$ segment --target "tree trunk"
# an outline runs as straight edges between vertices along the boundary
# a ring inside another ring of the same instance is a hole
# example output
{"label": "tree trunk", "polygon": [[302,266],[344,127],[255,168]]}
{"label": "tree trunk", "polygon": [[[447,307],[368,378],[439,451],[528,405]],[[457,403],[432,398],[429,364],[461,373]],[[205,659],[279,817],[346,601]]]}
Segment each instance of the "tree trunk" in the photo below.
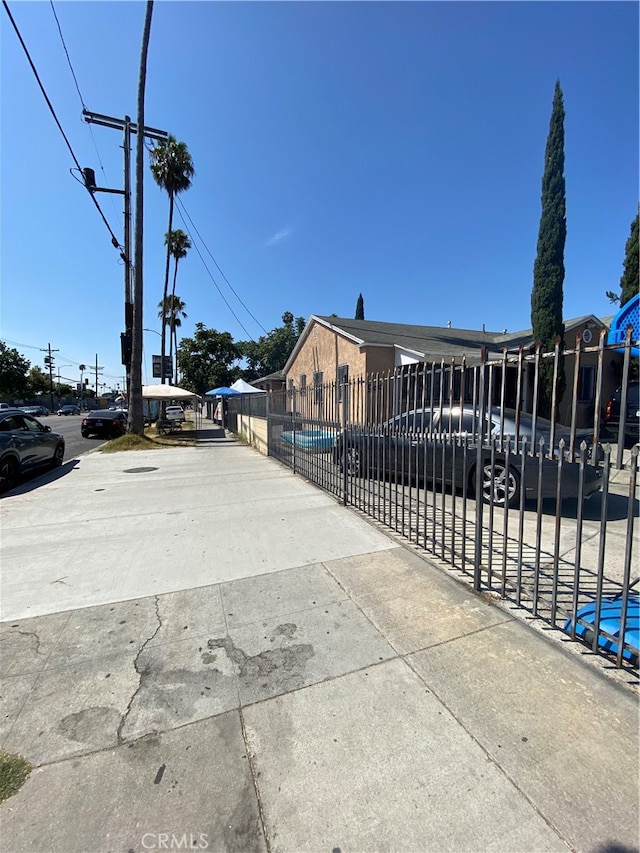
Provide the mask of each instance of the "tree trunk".
{"label": "tree trunk", "polygon": [[[163,294],[162,307],[161,364],[161,384],[165,384],[165,370],[164,365],[166,349],[166,325],[167,327],[166,312],[170,266],[171,250],[170,240],[168,240]],[[168,234],[170,235],[172,231],[172,227],[174,207],[174,195],[172,191],[169,191],[169,215]]]}
{"label": "tree trunk", "polygon": [[137,103],[136,170],[135,230],[133,316],[130,395],[128,403],[129,409],[128,430],[141,436],[144,432],[142,400],[142,350],[143,328],[143,199],[144,155],[144,134],[145,118],[144,114],[147,61],[153,6],[153,0],[147,0],[140,63]]}

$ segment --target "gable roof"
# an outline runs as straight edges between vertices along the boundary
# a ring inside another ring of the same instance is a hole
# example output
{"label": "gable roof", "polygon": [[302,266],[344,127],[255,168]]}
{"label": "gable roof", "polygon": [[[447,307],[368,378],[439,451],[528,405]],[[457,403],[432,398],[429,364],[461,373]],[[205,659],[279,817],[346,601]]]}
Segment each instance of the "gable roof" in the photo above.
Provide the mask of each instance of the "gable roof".
{"label": "gable roof", "polygon": [[[461,329],[435,326],[427,326],[316,315],[311,315],[284,368],[285,373],[304,344],[315,322],[331,330],[361,347],[386,347],[411,351],[421,360],[431,358],[438,359],[464,355],[478,358],[481,349],[484,345],[495,354],[501,354],[503,349],[517,350],[521,343],[526,347],[534,344],[532,329],[512,333]],[[567,332],[589,321],[603,329],[604,324],[592,314],[564,322]]]}

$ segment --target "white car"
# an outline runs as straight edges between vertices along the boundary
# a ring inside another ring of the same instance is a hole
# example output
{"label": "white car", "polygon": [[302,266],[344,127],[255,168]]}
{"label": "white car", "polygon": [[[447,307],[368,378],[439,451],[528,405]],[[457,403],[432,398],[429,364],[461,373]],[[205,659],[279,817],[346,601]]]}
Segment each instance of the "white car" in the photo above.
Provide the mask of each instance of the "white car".
{"label": "white car", "polygon": [[185,417],[183,409],[179,406],[167,406],[166,411],[166,419],[179,423],[183,423],[185,421]]}

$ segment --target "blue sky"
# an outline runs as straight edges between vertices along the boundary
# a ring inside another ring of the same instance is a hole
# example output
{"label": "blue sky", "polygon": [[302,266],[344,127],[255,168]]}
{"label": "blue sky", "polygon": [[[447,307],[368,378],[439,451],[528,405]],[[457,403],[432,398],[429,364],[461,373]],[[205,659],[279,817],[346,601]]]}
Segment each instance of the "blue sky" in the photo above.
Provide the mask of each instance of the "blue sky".
{"label": "blue sky", "polygon": [[[281,324],[282,313],[354,315],[358,293],[364,294],[366,319],[495,330],[528,328],[545,146],[556,78],[564,90],[567,209],[564,297],[564,319],[592,313],[602,317],[615,313],[604,292],[619,289],[625,245],[638,203],[638,3],[606,2],[269,3],[155,2],[147,77],[146,124],[171,132],[190,147],[196,171],[192,186],[180,199],[205,244],[178,214],[175,225],[189,231],[213,275],[213,281],[194,247],[180,267],[177,291],[187,305],[181,333],[191,335],[196,322],[231,333],[236,340],[254,339]],[[50,342],[62,375],[77,380],[79,363],[104,366],[102,380],[110,387],[122,381],[119,336],[123,328],[123,273],[120,259],[89,197],[70,172],[74,163],[47,107],[4,9],[1,9],[1,162],[2,246],[1,338],[38,365]],[[143,2],[53,2],[84,103],[90,111],[135,119],[138,66],[145,7]],[[82,166],[95,168],[99,185],[122,188],[122,138],[120,132],[87,124],[49,2],[8,2],[61,123]],[[157,305],[162,295],[168,204],[147,169],[145,179],[144,326],[158,330]],[[114,233],[123,239],[122,201],[118,195],[97,196]],[[143,381],[151,380],[151,354],[159,352],[159,336],[145,331]],[[232,290],[206,252],[210,250]]]}

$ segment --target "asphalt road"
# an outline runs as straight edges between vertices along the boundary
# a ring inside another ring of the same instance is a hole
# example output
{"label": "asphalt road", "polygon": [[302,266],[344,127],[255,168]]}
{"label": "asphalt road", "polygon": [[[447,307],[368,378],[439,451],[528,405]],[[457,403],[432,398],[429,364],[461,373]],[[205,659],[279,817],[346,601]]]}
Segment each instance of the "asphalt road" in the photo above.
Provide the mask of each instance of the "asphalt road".
{"label": "asphalt road", "polygon": [[49,425],[53,431],[62,434],[65,439],[65,462],[78,456],[100,445],[105,443],[105,439],[100,439],[95,437],[89,438],[83,438],[81,435],[81,426],[82,416],[75,415],[63,416],[52,415],[40,419],[42,423]]}

